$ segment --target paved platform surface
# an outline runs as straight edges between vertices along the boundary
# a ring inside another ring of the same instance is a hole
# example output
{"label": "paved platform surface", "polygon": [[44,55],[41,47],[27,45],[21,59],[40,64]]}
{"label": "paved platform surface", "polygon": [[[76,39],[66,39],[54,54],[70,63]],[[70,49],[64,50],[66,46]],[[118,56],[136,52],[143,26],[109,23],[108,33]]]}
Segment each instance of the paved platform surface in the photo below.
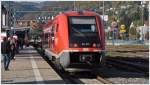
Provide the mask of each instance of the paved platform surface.
{"label": "paved platform surface", "polygon": [[38,83],[38,84],[42,83],[43,84],[65,84],[65,82],[63,80],[52,68],[36,51],[32,46],[25,48],[22,50],[20,50],[19,54],[16,54],[15,56],[15,60],[11,60],[10,66],[9,67],[9,71],[4,71],[3,62],[1,64],[1,83],[4,84],[8,83],[21,84],[34,84]]}

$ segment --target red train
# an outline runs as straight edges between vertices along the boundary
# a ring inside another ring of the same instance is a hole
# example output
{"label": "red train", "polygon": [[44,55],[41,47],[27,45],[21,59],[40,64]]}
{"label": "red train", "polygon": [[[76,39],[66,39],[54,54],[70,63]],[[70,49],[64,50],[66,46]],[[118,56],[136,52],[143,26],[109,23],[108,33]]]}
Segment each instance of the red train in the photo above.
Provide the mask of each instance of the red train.
{"label": "red train", "polygon": [[42,44],[45,51],[45,53],[49,58],[51,60],[56,62],[59,68],[62,68],[66,70],[67,71],[89,71],[98,66],[103,62],[105,55],[104,57],[105,48],[104,27],[103,29],[102,21],[99,14],[95,13],[96,12],[84,11],[69,11],[60,14],[56,16],[53,20],[49,21],[48,22],[44,27],[43,25],[43,37]]}

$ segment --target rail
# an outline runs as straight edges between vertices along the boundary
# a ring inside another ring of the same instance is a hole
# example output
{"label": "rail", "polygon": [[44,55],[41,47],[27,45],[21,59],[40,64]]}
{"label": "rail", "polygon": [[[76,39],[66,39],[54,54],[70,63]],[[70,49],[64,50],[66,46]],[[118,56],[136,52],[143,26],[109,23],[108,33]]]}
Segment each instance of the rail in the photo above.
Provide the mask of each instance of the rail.
{"label": "rail", "polygon": [[105,84],[115,84],[111,81],[107,80],[102,77],[98,75],[97,78],[97,80]]}

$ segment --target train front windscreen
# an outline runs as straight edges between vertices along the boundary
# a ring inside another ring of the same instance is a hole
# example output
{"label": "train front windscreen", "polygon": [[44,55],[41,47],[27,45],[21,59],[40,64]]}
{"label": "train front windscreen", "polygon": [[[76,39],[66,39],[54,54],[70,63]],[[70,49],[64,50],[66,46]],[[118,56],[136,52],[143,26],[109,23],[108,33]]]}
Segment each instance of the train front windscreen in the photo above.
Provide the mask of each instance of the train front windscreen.
{"label": "train front windscreen", "polygon": [[93,17],[85,16],[81,16],[75,17],[75,16],[73,17],[69,17],[69,46],[70,48],[75,47],[80,47],[84,48],[95,47],[97,48],[100,47],[100,43],[98,31],[96,24],[96,17],[92,16]]}

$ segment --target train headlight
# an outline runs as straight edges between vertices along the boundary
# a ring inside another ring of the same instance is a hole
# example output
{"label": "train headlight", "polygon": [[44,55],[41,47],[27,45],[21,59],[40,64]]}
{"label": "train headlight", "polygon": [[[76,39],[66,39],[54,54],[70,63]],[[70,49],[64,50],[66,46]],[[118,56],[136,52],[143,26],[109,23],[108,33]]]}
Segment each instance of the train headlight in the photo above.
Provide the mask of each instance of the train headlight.
{"label": "train headlight", "polygon": [[73,47],[77,47],[79,46],[75,43],[74,42]]}
{"label": "train headlight", "polygon": [[92,46],[92,47],[96,48],[94,47],[100,47],[100,44],[93,43]]}
{"label": "train headlight", "polygon": [[91,46],[96,47],[96,43],[92,43],[94,44]]}
{"label": "train headlight", "polygon": [[80,59],[81,62],[92,61],[92,55],[81,55],[80,57],[81,61]]}

